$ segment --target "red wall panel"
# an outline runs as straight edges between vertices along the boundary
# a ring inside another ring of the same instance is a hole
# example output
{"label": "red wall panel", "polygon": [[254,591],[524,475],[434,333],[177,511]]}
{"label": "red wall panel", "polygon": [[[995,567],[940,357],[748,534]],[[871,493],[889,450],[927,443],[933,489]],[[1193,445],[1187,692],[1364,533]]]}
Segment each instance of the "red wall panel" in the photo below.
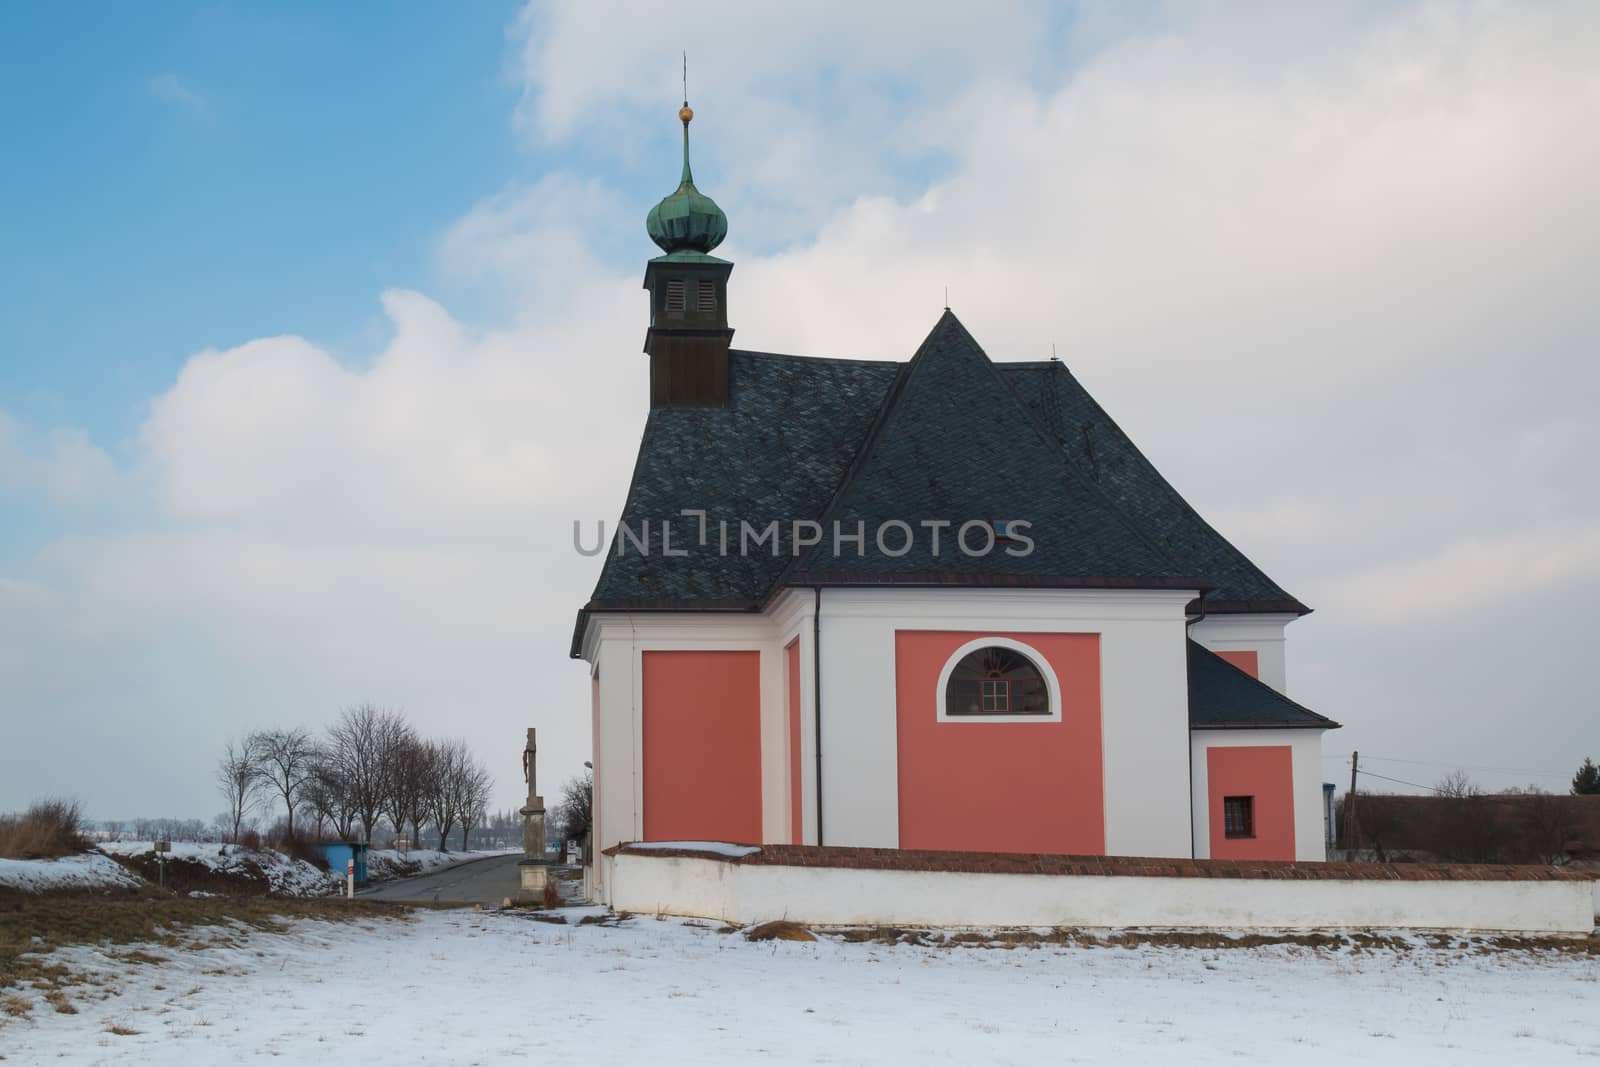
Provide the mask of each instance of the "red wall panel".
{"label": "red wall panel", "polygon": [[[1099,855],[1105,848],[1098,634],[988,634],[969,632],[903,631],[896,634],[896,663],[900,846],[913,848]],[[1055,671],[1062,692],[1063,721],[1014,723],[937,721],[941,669],[959,647],[984,636],[1004,636],[1037,650]]]}
{"label": "red wall panel", "polygon": [[759,652],[749,651],[647,651],[643,655],[643,819],[645,840],[709,840],[760,844],[762,839],[761,794]]}
{"label": "red wall panel", "polygon": [[[1214,859],[1289,860],[1295,859],[1292,752],[1290,745],[1208,747],[1207,766],[1210,854]],[[1253,797],[1254,837],[1227,838],[1224,819],[1224,797],[1245,796]]]}
{"label": "red wall panel", "polygon": [[1252,650],[1215,651],[1217,656],[1254,678],[1259,678],[1258,653]]}

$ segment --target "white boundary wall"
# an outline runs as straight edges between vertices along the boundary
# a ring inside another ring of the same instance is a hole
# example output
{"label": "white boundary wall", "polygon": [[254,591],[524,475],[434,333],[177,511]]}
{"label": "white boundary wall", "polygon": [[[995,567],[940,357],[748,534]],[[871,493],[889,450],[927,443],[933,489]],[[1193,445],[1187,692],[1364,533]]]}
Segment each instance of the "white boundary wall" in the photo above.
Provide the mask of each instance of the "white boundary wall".
{"label": "white boundary wall", "polygon": [[1359,929],[1453,930],[1584,937],[1594,928],[1600,887],[1588,880],[1327,880],[972,873],[737,864],[713,858],[618,854],[598,857],[608,868],[609,905],[616,911],[691,916],[744,924],[781,918],[812,925],[895,925],[921,927],[1139,927],[1238,930]]}

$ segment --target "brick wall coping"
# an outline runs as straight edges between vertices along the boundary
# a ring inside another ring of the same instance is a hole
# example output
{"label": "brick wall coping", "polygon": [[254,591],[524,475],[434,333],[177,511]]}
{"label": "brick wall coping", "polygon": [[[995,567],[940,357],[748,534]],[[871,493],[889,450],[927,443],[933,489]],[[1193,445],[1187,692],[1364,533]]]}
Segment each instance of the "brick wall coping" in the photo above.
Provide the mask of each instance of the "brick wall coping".
{"label": "brick wall coping", "polygon": [[1600,870],[1577,870],[1552,866],[1481,864],[1256,861],[1082,856],[986,852],[958,852],[822,846],[764,845],[751,854],[737,857],[697,847],[664,848],[654,843],[648,850],[625,843],[604,850],[604,854],[659,858],[689,857],[739,865],[807,867],[922,872],[970,873],[1336,881],[1600,881]]}

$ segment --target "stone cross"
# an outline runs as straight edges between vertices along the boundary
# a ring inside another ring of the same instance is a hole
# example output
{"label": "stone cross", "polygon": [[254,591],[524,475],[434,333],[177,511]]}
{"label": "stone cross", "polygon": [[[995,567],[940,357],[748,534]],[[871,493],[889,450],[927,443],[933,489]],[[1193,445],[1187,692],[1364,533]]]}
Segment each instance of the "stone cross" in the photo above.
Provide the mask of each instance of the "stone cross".
{"label": "stone cross", "polygon": [[527,802],[521,810],[523,818],[524,853],[525,861],[545,862],[545,809],[543,798],[537,794],[536,745],[536,730],[529,727],[523,755],[523,769],[528,788]]}

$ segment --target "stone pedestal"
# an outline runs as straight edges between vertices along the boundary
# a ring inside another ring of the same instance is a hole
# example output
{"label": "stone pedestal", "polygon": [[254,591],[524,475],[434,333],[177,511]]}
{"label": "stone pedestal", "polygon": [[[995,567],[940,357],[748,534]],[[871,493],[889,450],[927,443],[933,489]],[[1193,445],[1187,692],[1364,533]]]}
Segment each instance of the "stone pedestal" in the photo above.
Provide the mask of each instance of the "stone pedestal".
{"label": "stone pedestal", "polygon": [[544,889],[549,880],[549,865],[546,854],[546,816],[543,798],[536,791],[536,731],[530,727],[527,732],[527,739],[523,755],[523,763],[529,798],[521,811],[523,819],[524,859],[519,862],[519,899],[526,902],[536,902],[542,899]]}
{"label": "stone pedestal", "polygon": [[550,865],[542,861],[525,860],[518,862],[519,880],[519,895],[523,900],[536,902],[542,900],[545,887],[550,882]]}

